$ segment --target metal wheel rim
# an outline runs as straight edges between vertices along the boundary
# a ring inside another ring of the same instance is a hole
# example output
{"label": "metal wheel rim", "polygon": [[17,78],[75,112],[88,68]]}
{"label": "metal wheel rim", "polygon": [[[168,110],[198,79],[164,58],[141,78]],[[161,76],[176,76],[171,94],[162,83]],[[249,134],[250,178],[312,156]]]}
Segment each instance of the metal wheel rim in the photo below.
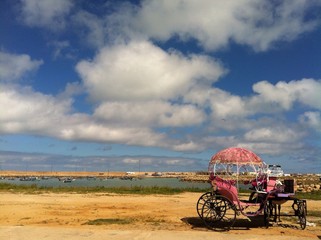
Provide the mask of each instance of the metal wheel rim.
{"label": "metal wheel rim", "polygon": [[306,228],[306,210],[304,204],[300,204],[299,209],[299,214],[298,214],[300,226],[302,230]]}
{"label": "metal wheel rim", "polygon": [[207,200],[215,194],[212,192],[207,192],[203,194],[202,194],[198,200],[196,205],[196,209],[198,214],[201,219],[202,217],[202,210],[203,206],[206,201]]}

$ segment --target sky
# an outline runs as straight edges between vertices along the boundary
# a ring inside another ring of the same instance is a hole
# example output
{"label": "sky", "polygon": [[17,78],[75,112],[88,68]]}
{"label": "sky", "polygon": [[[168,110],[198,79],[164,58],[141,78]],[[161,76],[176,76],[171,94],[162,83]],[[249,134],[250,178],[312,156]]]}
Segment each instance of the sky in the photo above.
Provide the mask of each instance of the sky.
{"label": "sky", "polygon": [[286,173],[321,173],[321,50],[321,0],[294,0],[272,1],[250,0],[227,1],[217,0],[165,0],[127,1],[105,0],[88,1],[84,0],[0,0],[0,170],[79,171],[207,171],[208,163],[212,155],[227,147],[243,147],[255,152],[268,164],[280,164]]}

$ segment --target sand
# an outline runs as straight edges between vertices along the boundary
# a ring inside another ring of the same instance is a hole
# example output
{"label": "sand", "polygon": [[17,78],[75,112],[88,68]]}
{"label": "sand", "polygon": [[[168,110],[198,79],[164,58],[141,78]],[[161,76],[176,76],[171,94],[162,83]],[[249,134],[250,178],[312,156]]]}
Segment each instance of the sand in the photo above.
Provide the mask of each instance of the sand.
{"label": "sand", "polygon": [[[295,222],[284,221],[278,225],[274,224],[268,230],[263,227],[260,220],[248,220],[238,216],[233,229],[228,232],[214,232],[207,229],[197,215],[195,205],[201,193],[186,193],[174,195],[142,195],[98,194],[47,193],[39,194],[25,194],[9,192],[2,192],[0,200],[0,239],[108,239],[129,239],[213,239],[214,235],[216,239],[272,239],[320,239],[321,233],[321,226],[309,226],[304,230],[300,230]],[[308,211],[321,211],[321,201],[308,200]],[[307,216],[308,222],[320,222],[320,219]],[[285,212],[288,207],[284,206]]]}

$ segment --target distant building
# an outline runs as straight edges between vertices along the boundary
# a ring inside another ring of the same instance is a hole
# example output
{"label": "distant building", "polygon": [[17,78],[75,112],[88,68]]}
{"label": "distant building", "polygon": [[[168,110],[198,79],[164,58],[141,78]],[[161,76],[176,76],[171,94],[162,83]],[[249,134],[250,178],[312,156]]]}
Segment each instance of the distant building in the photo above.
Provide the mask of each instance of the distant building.
{"label": "distant building", "polygon": [[268,172],[270,176],[279,177],[284,176],[284,172],[281,167],[280,165],[268,165]]}

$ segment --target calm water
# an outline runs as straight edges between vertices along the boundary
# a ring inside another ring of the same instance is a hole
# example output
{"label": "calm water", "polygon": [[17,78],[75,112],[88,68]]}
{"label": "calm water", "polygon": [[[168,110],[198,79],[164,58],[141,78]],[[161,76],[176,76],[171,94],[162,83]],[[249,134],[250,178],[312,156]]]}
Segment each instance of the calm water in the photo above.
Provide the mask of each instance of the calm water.
{"label": "calm water", "polygon": [[97,179],[78,178],[71,182],[67,182],[65,183],[57,178],[42,179],[33,181],[21,181],[17,178],[12,180],[6,179],[0,180],[1,183],[7,183],[21,185],[30,185],[35,184],[42,187],[57,187],[61,186],[66,187],[70,186],[71,187],[95,187],[99,186],[110,187],[124,187],[139,186],[148,187],[157,186],[161,187],[182,188],[195,188],[206,189],[204,190],[210,189],[210,183],[186,182],[180,181],[179,179],[173,178],[148,178],[128,180],[122,180],[118,178],[110,179],[103,179],[95,178]]}

